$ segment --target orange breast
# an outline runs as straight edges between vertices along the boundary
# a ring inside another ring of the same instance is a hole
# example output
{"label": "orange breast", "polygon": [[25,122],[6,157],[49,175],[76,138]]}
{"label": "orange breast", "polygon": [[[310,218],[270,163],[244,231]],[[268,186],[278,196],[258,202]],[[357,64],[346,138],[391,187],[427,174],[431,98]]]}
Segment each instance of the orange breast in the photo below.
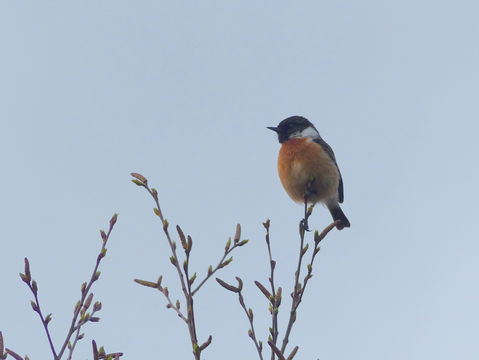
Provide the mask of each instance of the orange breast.
{"label": "orange breast", "polygon": [[323,202],[337,196],[339,183],[339,171],[333,161],[320,145],[307,138],[299,138],[289,140],[283,143],[280,149],[278,159],[278,168],[279,176],[283,186],[290,197],[297,202],[304,202],[304,197],[307,190],[309,194],[308,199],[310,203]]}

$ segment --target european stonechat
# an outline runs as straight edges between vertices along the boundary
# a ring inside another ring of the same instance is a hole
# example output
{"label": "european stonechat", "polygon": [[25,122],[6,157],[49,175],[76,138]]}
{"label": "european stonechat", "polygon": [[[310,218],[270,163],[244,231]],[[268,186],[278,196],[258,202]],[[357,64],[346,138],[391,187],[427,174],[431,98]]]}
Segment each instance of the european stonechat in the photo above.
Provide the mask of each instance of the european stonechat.
{"label": "european stonechat", "polygon": [[333,150],[321,137],[314,125],[304,117],[298,116],[292,116],[281,121],[277,127],[267,127],[277,133],[279,142],[281,146],[278,158],[278,171],[281,182],[284,188],[293,201],[313,204],[320,202],[326,205],[335,221],[342,221],[336,226],[339,231],[346,227],[350,227],[350,223],[338,204],[344,201],[343,181]]}

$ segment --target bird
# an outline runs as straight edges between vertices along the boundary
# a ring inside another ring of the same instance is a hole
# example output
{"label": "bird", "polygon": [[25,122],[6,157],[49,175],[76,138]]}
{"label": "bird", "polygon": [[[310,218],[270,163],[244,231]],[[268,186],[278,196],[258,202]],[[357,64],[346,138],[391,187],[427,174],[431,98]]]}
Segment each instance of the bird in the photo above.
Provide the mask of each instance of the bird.
{"label": "bird", "polygon": [[300,203],[304,203],[305,207],[309,204],[323,203],[328,209],[334,221],[341,220],[335,227],[339,230],[350,227],[350,223],[339,204],[343,203],[344,195],[343,180],[332,148],[323,140],[315,126],[307,118],[300,116],[292,116],[283,120],[275,127],[266,127],[277,133],[278,139],[281,145],[278,156],[277,168],[280,180],[286,192],[293,201]]}

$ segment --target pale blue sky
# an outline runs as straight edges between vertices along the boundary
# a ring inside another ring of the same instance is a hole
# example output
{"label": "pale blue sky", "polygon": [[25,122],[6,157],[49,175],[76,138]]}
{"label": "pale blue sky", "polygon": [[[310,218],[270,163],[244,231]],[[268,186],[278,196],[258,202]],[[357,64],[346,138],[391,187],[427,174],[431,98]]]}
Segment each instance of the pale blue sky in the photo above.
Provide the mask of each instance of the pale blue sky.
{"label": "pale blue sky", "polygon": [[[46,313],[53,312],[52,330],[58,344],[65,331],[82,283],[90,273],[100,242],[98,233],[115,211],[120,214],[94,294],[103,302],[102,323],[86,327],[86,339],[79,346],[76,359],[91,358],[90,343],[92,337],[112,351],[124,351],[126,359],[191,359],[187,329],[166,306],[162,295],[133,283],[133,278],[155,279],[162,273],[171,291],[179,295],[165,240],[147,195],[128,181],[131,170],[144,174],[159,191],[163,211],[172,224],[180,224],[195,240],[192,266],[201,273],[217,259],[238,221],[250,243],[235,254],[235,262],[219,276],[229,281],[239,274],[246,282],[246,301],[255,309],[257,332],[265,340],[269,324],[266,301],[253,286],[253,280],[266,281],[268,271],[262,221],[270,217],[274,256],[278,262],[278,282],[290,291],[298,239],[296,233],[302,207],[290,202],[276,175],[277,139],[266,128],[293,114],[308,116],[335,151],[345,182],[344,210],[353,227],[330,235],[323,244],[315,274],[300,310],[290,343],[301,346],[297,359],[366,360],[478,359],[479,314],[477,217],[479,82],[479,5],[473,1],[382,1],[168,2],[111,1],[4,1],[0,3],[0,150],[3,172],[0,192],[1,286],[0,328],[9,347],[36,360],[51,358],[39,320],[30,309],[30,295],[17,275],[28,255]],[[196,298],[200,339],[213,335],[213,343],[204,354],[204,359],[255,359],[257,354],[246,333],[248,325],[234,296],[211,281]],[[320,229],[331,221],[326,209],[317,207],[310,226]]]}

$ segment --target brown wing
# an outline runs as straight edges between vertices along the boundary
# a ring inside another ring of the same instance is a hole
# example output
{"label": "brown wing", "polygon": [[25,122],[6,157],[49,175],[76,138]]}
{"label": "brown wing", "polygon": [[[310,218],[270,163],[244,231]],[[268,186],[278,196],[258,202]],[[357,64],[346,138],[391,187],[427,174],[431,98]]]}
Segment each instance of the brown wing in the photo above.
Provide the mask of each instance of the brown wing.
{"label": "brown wing", "polygon": [[328,154],[335,164],[338,170],[339,174],[339,178],[338,195],[339,203],[343,203],[344,197],[343,182],[342,178],[341,173],[337,164],[334,153],[331,147],[320,137],[318,138],[313,139],[313,141],[319,144],[325,151]]}

